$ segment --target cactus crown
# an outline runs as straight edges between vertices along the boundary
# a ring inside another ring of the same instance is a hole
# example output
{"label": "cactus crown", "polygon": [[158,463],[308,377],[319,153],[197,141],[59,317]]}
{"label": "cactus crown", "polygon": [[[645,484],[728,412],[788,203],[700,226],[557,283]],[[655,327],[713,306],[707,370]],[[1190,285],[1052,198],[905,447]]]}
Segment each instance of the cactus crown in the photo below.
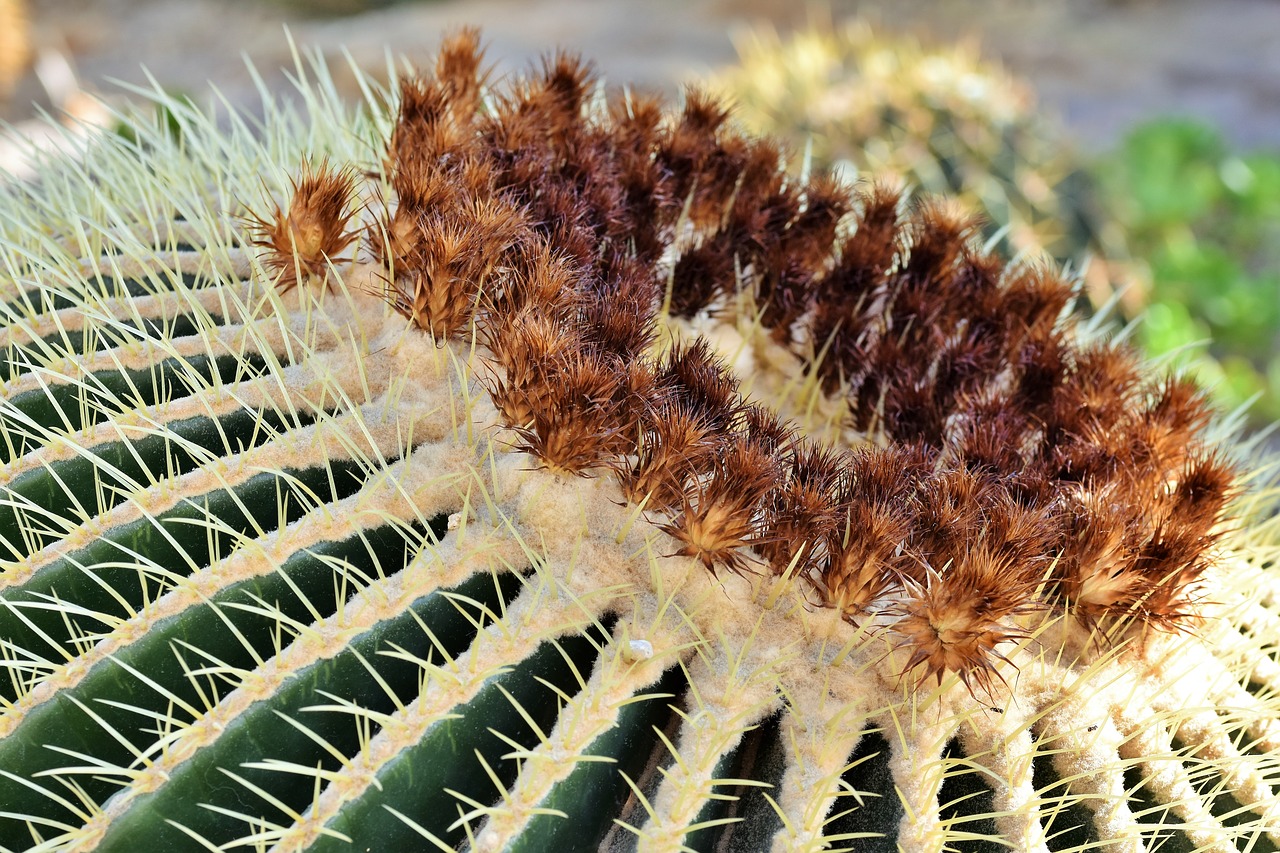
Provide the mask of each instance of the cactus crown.
{"label": "cactus crown", "polygon": [[[320,64],[299,70],[308,118],[269,105],[264,126],[223,129],[176,103],[182,136],[106,141],[3,200],[16,224],[5,238],[3,600],[0,845],[12,849],[114,849],[144,836],[195,849],[357,849],[409,836],[446,850],[584,847],[944,850],[1002,843],[1019,850],[1140,849],[1169,837],[1224,851],[1273,831],[1278,671],[1265,637],[1278,602],[1255,545],[1223,520],[1239,478],[1204,436],[1210,414],[1194,386],[1145,374],[1126,348],[1083,339],[1063,318],[1072,288],[1050,270],[1007,266],[974,245],[972,220],[941,201],[906,210],[893,190],[788,177],[778,144],[736,133],[723,106],[694,91],[674,115],[646,95],[604,95],[588,65],[559,54],[529,78],[490,88],[475,32],[446,40],[433,73],[402,80],[393,110],[371,82],[366,109],[347,115]],[[256,214],[239,206],[265,169],[282,198]]]}

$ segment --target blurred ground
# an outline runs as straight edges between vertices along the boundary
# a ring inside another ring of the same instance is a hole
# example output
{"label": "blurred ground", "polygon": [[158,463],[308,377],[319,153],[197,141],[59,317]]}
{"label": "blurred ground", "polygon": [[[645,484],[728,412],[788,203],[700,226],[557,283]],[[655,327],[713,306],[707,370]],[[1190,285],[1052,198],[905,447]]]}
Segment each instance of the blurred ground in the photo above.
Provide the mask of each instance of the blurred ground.
{"label": "blurred ground", "polygon": [[[311,45],[340,60],[343,45],[362,67],[385,67],[386,50],[421,60],[431,55],[441,31],[465,23],[482,25],[493,57],[504,70],[518,69],[557,44],[595,58],[609,79],[674,91],[682,81],[734,60],[731,34],[763,21],[784,30],[821,18],[860,13],[893,28],[915,30],[939,40],[972,37],[1038,88],[1042,103],[1087,150],[1108,146],[1138,119],[1172,113],[1192,114],[1215,121],[1238,144],[1280,148],[1280,3],[1275,0],[885,0],[834,0],[808,8],[794,0],[431,0],[401,3],[347,17],[319,17],[299,11],[309,4],[237,0],[30,0],[36,45],[68,55],[86,88],[104,92],[119,91],[112,79],[142,84],[144,65],[165,88],[201,96],[212,79],[230,101],[251,108],[258,98],[241,54],[249,56],[272,88],[288,88],[280,68],[291,64],[285,26],[300,45]],[[29,117],[32,103],[50,106],[42,85],[29,73],[0,113],[9,122]],[[356,5],[354,0],[324,0]]]}

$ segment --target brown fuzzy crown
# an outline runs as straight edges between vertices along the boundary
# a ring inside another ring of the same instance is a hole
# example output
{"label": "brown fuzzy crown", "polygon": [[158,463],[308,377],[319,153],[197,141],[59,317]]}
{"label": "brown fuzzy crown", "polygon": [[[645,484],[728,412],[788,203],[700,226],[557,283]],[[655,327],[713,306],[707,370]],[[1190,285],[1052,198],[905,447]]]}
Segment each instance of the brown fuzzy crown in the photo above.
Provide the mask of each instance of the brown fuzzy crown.
{"label": "brown fuzzy crown", "polygon": [[[1143,376],[1134,353],[1113,344],[1078,345],[1062,321],[1072,287],[1050,270],[1006,264],[975,247],[973,219],[948,204],[929,201],[904,214],[899,194],[880,185],[856,190],[822,175],[804,183],[788,178],[778,144],[734,132],[724,106],[693,90],[675,115],[647,95],[611,95],[601,110],[591,67],[565,55],[553,57],[530,79],[487,93],[477,34],[469,30],[445,42],[434,74],[405,81],[383,168],[395,202],[366,235],[396,309],[437,339],[474,334],[490,351],[493,401],[524,447],[552,469],[581,474],[604,470],[674,538],[677,550],[713,569],[769,571],[798,578],[851,621],[891,631],[922,678],[956,672],[968,685],[989,687],[1004,643],[1025,635],[1028,616],[1068,614],[1087,628],[1111,631],[1189,625],[1235,479],[1230,466],[1198,437],[1210,415],[1200,394],[1185,381]],[[746,293],[773,338],[793,351],[830,394],[847,400],[847,421],[867,442],[853,450],[819,449],[766,409],[743,402],[733,376],[703,340],[652,356],[657,317],[722,311]],[[345,218],[323,232],[344,235]]]}

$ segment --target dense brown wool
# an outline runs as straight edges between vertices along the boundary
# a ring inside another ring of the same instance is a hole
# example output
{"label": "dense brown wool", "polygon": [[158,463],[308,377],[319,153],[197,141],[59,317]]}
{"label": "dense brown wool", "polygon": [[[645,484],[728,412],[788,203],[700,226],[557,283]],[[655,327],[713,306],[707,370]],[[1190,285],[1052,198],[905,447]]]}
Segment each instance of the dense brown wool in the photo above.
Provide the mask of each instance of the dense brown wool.
{"label": "dense brown wool", "polygon": [[[1061,326],[1071,287],[1048,269],[1007,265],[975,248],[973,221],[947,203],[925,202],[904,215],[899,194],[879,185],[856,191],[823,176],[802,184],[787,177],[777,145],[734,132],[724,107],[693,90],[676,116],[645,95],[613,95],[597,109],[597,80],[587,65],[561,54],[531,78],[480,98],[485,78],[477,34],[467,31],[444,43],[434,74],[406,81],[383,168],[395,198],[367,236],[397,310],[438,338],[475,334],[492,355],[490,389],[504,421],[549,468],[583,475],[611,468],[626,494],[706,568],[786,573],[814,586],[816,597],[854,622],[887,625],[920,679],[956,672],[970,687],[990,687],[1002,644],[1021,636],[1027,613],[1068,613],[1086,627],[1110,631],[1187,625],[1234,480],[1232,470],[1197,438],[1208,416],[1202,396],[1185,381],[1144,378],[1131,351],[1107,344],[1079,347]],[[868,446],[850,451],[816,448],[766,411],[744,403],[729,372],[703,341],[652,357],[655,318],[664,306],[677,317],[719,310],[748,289],[774,339],[792,348],[830,393],[845,396],[851,425],[868,436]],[[324,234],[344,233],[343,204],[334,204]],[[310,209],[305,175],[290,209]],[[304,269],[312,262],[294,236]]]}

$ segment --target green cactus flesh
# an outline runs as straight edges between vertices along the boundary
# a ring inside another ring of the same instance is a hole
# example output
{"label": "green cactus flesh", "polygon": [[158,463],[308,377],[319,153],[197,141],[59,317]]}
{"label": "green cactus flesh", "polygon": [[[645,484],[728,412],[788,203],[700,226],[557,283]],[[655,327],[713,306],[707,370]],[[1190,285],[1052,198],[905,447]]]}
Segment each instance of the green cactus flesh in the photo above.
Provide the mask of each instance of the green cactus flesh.
{"label": "green cactus flesh", "polygon": [[[505,421],[515,382],[495,353],[488,294],[521,271],[506,248],[463,306],[434,304],[387,266],[396,238],[394,148],[410,134],[392,96],[364,78],[368,103],[344,107],[322,63],[299,65],[299,109],[267,100],[261,125],[233,115],[216,120],[158,94],[179,128],[104,138],[0,194],[4,369],[0,429],[0,850],[905,850],[1275,850],[1280,839],[1279,593],[1264,526],[1216,520],[1180,598],[1162,598],[1158,583],[1119,617],[1090,610],[1087,592],[1067,592],[1051,553],[1027,556],[1041,582],[970,636],[981,648],[963,653],[936,627],[908,629],[915,607],[963,567],[938,565],[921,582],[885,575],[877,599],[854,606],[829,565],[856,530],[819,548],[757,533],[736,537],[695,525],[721,474],[693,474],[677,512],[634,500],[635,467],[658,451],[621,446],[576,469],[560,461],[625,431],[607,424],[563,447],[536,409],[528,424]],[[771,315],[757,258],[755,283],[713,310],[685,310],[676,290],[640,348],[678,366],[671,339],[707,338],[736,367],[761,408],[731,410],[763,431],[765,404],[796,419],[777,454],[800,459],[810,448],[888,447],[907,422],[880,398],[870,423],[856,411],[857,395],[785,333],[800,317]],[[319,263],[303,249],[305,212],[289,208],[324,159],[360,169],[345,176],[363,203],[349,221],[362,237]],[[660,246],[630,234],[605,236],[671,283],[710,226],[692,191],[666,194]],[[585,126],[609,128],[583,79],[560,88],[537,79],[476,99],[478,113],[515,113],[550,92]],[[245,223],[265,184],[290,212],[296,256]],[[906,255],[911,228],[923,263],[927,215],[889,233],[889,252]],[[1062,499],[1035,517],[1056,525],[1076,486],[1054,482]],[[867,211],[828,240],[871,233]],[[544,239],[552,225],[532,219],[520,240]],[[920,477],[952,476],[942,451]],[[969,531],[975,549],[997,547],[987,529]],[[545,79],[574,78],[551,60]],[[1119,568],[1096,578],[1131,581]],[[753,283],[743,262],[733,279]]]}

